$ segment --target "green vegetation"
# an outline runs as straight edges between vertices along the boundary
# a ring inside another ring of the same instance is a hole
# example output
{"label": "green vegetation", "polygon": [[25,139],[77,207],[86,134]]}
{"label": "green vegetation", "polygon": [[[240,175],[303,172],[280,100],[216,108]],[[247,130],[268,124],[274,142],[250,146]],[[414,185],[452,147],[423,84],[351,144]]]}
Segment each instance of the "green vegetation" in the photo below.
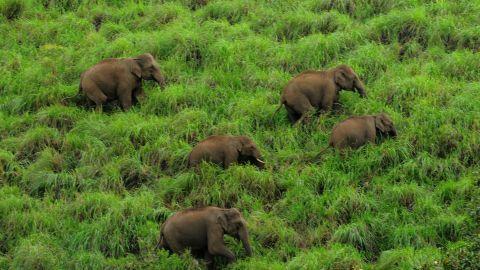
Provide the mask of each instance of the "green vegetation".
{"label": "green vegetation", "polygon": [[[480,262],[480,82],[480,0],[404,0],[294,0],[272,1],[213,0],[204,6],[200,0],[117,1],[43,0],[0,0],[0,269],[196,269],[198,265],[189,254],[177,256],[155,248],[160,225],[171,213],[184,208],[205,205],[240,208],[249,223],[254,257],[246,258],[240,243],[227,238],[228,244],[240,259],[228,269],[478,269]],[[114,103],[100,114],[85,106],[77,95],[80,73],[103,58],[131,56],[150,51],[159,61],[169,84],[163,92],[151,82],[146,83],[147,100],[124,113]],[[290,127],[284,109],[272,119],[282,88],[291,77],[304,70],[330,68],[342,63],[352,66],[366,84],[368,100],[348,91],[341,94],[342,109],[321,117],[301,128]],[[267,169],[260,171],[251,166],[233,166],[226,171],[205,163],[198,175],[184,166],[188,153],[197,141],[213,134],[247,135],[253,138],[266,157]],[[326,146],[332,125],[351,115],[383,112],[389,113],[398,127],[399,137],[341,155],[331,150],[318,159],[314,156]]]}

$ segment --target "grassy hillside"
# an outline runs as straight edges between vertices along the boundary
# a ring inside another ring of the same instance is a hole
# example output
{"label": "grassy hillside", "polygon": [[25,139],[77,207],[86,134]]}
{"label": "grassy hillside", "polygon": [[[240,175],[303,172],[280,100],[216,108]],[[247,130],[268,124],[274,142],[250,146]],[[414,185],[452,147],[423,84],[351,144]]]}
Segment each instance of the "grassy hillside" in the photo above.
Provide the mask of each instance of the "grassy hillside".
{"label": "grassy hillside", "polygon": [[[171,213],[189,207],[208,205],[239,208],[249,223],[254,256],[247,259],[240,243],[227,236],[227,242],[240,259],[228,269],[478,269],[480,246],[480,0],[403,0],[293,0],[271,1],[212,0],[205,6],[198,0],[156,1],[0,0],[0,269],[196,269],[192,256],[171,256],[155,247],[160,225]],[[151,82],[145,84],[147,99],[126,113],[113,104],[100,113],[81,105],[83,97],[76,97],[81,72],[104,58],[134,56],[148,51],[156,57],[169,83],[164,92]],[[342,63],[350,65],[365,82],[368,100],[350,92],[341,92],[342,107],[337,113],[321,116],[301,129],[289,125],[284,109],[272,119],[284,84],[293,76],[307,69],[326,69]],[[213,134],[251,135],[265,156],[268,169],[260,171],[251,166],[234,166],[226,170],[205,164],[198,175],[184,166],[188,153],[197,142]],[[332,125],[352,115],[370,114],[388,112],[396,124],[400,137],[341,155],[328,150],[320,160],[313,158],[327,143]]]}

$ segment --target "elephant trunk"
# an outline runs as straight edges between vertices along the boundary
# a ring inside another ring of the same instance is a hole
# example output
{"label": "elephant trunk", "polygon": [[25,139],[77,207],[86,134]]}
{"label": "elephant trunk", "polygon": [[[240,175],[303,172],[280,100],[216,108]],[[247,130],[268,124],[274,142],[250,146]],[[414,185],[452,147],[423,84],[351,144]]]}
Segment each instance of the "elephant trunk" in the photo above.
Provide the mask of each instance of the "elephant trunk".
{"label": "elephant trunk", "polygon": [[354,86],[357,90],[361,97],[366,98],[367,96],[366,97],[365,87],[363,83],[359,78],[357,74],[355,77]]}
{"label": "elephant trunk", "polygon": [[254,163],[259,169],[263,169],[265,165],[265,163],[262,158],[261,154],[259,152],[254,155]]}
{"label": "elephant trunk", "polygon": [[263,169],[265,165],[265,163],[262,159],[261,161],[261,158],[256,158],[256,166],[261,169]]}
{"label": "elephant trunk", "polygon": [[155,72],[154,74],[153,72],[153,77],[156,82],[160,85],[161,89],[164,89],[165,87],[165,79],[160,72]]}
{"label": "elephant trunk", "polygon": [[390,132],[390,136],[395,137],[397,136],[397,132],[395,127],[392,127],[391,131]]}
{"label": "elephant trunk", "polygon": [[238,235],[239,240],[241,241],[246,252],[247,256],[252,256],[252,251],[249,243],[248,236],[248,232],[246,226],[246,225],[239,230]]}

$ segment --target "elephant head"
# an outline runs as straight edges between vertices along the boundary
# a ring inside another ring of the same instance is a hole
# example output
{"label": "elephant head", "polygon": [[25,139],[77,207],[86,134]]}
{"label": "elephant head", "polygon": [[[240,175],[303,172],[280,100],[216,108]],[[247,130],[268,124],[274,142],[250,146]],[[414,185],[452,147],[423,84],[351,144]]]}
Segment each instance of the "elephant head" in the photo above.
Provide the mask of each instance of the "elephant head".
{"label": "elephant head", "polygon": [[376,129],[382,134],[388,135],[393,137],[397,137],[397,132],[392,120],[391,119],[387,114],[383,113],[374,116]]}
{"label": "elephant head", "polygon": [[234,208],[225,209],[221,212],[217,218],[218,222],[221,226],[225,234],[227,234],[233,237],[242,242],[242,243],[247,255],[250,256],[252,255],[251,247],[250,246],[248,236],[247,224],[238,209]]}
{"label": "elephant head", "polygon": [[334,69],[333,74],[334,72],[334,80],[340,91],[342,89],[352,91],[356,89],[359,94],[364,98],[366,97],[365,87],[363,83],[359,78],[357,74],[353,70],[353,69],[346,65],[340,65]]}
{"label": "elephant head", "polygon": [[152,55],[148,53],[137,56],[134,58],[136,65],[134,63],[132,69],[132,73],[139,78],[146,80],[154,80],[163,88],[165,85],[165,80],[163,76],[160,71],[159,67],[157,63]]}
{"label": "elephant head", "polygon": [[265,163],[262,159],[262,157],[255,143],[249,138],[245,136],[239,136],[238,139],[237,149],[239,153],[239,161],[242,162],[250,162],[255,165],[260,169],[264,168]]}

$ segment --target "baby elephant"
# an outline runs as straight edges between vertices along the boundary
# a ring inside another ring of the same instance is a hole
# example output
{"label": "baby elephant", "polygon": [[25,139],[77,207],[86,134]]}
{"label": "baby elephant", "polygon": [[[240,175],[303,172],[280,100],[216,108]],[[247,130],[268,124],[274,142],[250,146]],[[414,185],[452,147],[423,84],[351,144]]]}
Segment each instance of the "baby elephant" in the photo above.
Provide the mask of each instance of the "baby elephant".
{"label": "baby elephant", "polygon": [[377,115],[355,116],[349,118],[341,122],[334,126],[330,139],[329,145],[336,148],[341,149],[348,147],[354,148],[355,149],[369,142],[375,143],[377,136],[389,136],[396,137],[397,133],[393,123],[389,116],[385,112]]}
{"label": "baby elephant", "polygon": [[292,124],[301,123],[309,112],[320,110],[326,111],[330,111],[335,104],[338,103],[340,90],[348,90],[353,91],[356,89],[362,97],[366,97],[365,88],[363,83],[352,69],[346,65],[342,65],[325,71],[315,71],[311,70],[303,72],[290,80],[284,89],[281,98],[281,103],[275,114],[284,105],[287,111],[289,120]]}
{"label": "baby elephant", "polygon": [[181,253],[190,248],[193,254],[199,254],[203,255],[209,268],[214,268],[213,256],[223,256],[227,258],[229,263],[235,261],[235,255],[225,246],[224,239],[224,234],[229,235],[241,241],[248,256],[251,256],[252,253],[248,238],[247,224],[239,211],[235,208],[226,209],[215,207],[207,207],[196,209],[189,209],[176,213],[165,221],[161,228],[159,243],[159,247],[163,248],[176,253]]}
{"label": "baby elephant", "polygon": [[239,164],[251,163],[262,169],[265,163],[261,159],[262,157],[254,142],[249,138],[245,136],[211,136],[200,142],[194,147],[189,156],[189,167],[196,167],[203,160],[217,164],[227,168],[233,163],[241,163]]}
{"label": "baby elephant", "polygon": [[133,58],[116,58],[106,59],[95,65],[87,70],[81,75],[79,91],[83,91],[89,99],[95,103],[97,110],[101,111],[102,105],[108,101],[118,99],[123,109],[127,110],[132,106],[132,102],[138,101],[138,98],[143,98],[145,94],[142,88],[142,80],[155,80],[162,88],[165,83],[164,78],[160,72],[158,65],[151,54],[146,53]]}

